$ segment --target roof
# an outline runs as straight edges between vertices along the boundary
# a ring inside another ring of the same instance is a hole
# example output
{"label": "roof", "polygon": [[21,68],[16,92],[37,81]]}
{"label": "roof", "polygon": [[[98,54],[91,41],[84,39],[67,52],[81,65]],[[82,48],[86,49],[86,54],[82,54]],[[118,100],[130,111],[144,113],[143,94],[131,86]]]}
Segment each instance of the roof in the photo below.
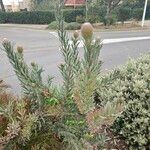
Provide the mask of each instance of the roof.
{"label": "roof", "polygon": [[80,6],[85,5],[86,0],[65,0],[65,6]]}

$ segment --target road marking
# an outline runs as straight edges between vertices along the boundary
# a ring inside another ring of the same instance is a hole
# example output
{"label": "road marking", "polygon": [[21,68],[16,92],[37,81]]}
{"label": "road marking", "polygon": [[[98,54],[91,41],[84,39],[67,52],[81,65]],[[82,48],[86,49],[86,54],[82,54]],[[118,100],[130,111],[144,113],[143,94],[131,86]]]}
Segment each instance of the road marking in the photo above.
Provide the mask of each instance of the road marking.
{"label": "road marking", "polygon": [[48,32],[51,34],[55,37],[58,38],[58,36],[57,32]]}
{"label": "road marking", "polygon": [[150,39],[150,36],[145,36],[147,37],[135,37],[123,38],[109,39],[105,39],[101,42],[104,44],[116,43],[125,42],[135,41],[142,40],[146,40]]}
{"label": "road marking", "polygon": [[[108,39],[106,39],[102,40],[102,44],[105,44],[103,45],[108,44],[116,43],[127,42],[135,41],[146,40],[150,40],[150,36],[145,36],[147,37],[136,37],[122,38]],[[81,48],[85,45],[84,44],[82,40],[80,40],[79,43],[78,47]],[[58,36],[57,32],[48,32],[57,38],[58,40]],[[4,53],[5,52],[0,52],[0,55],[3,55]],[[69,42],[72,43],[72,41]]]}
{"label": "road marking", "polygon": [[[147,37],[136,37],[122,38],[108,39],[104,39],[102,40],[102,44],[108,44],[115,43],[128,42],[133,41],[146,40],[150,39],[150,36],[145,36]],[[57,38],[58,40],[58,36],[57,32],[50,32],[50,34],[51,34]],[[82,40],[81,39],[78,47],[83,47],[84,44]],[[72,43],[71,40],[70,43]]]}
{"label": "road marking", "polygon": [[[150,38],[150,36],[146,36],[148,37],[137,37],[123,38],[110,39],[106,39],[102,40],[102,42],[101,43],[105,45],[106,44],[118,43],[125,42],[137,41],[142,40],[149,40]],[[83,41],[80,41],[79,46],[79,47],[83,47],[84,45]]]}

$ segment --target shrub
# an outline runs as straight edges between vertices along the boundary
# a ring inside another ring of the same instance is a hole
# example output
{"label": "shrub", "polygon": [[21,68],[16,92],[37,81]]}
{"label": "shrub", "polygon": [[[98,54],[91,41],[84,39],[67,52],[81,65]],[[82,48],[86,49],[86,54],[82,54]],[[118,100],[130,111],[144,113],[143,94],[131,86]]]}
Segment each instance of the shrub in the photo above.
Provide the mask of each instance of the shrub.
{"label": "shrub", "polygon": [[150,2],[148,2],[146,14],[146,19],[150,19]]}
{"label": "shrub", "polygon": [[84,23],[85,21],[85,17],[81,15],[76,17],[76,22],[79,23]]}
{"label": "shrub", "polygon": [[84,9],[74,9],[76,10],[72,9],[64,9],[63,11],[63,15],[65,19],[66,22],[70,23],[71,22],[75,22],[76,21],[76,17],[81,15],[84,16],[85,12],[84,14]]}
{"label": "shrub", "polygon": [[[26,11],[23,11],[19,12],[0,12],[0,23],[10,23],[27,24],[48,24],[55,20],[55,14],[54,16],[55,12],[53,11],[30,11],[32,12]],[[64,9],[63,11],[64,17],[66,22],[74,22],[76,21],[76,17],[81,15],[84,16],[84,10],[82,9],[74,9],[76,10],[72,9],[71,10],[69,9]]]}
{"label": "shrub", "polygon": [[117,118],[113,126],[114,131],[119,134],[123,136],[126,140],[130,147],[130,149],[148,149],[150,138],[149,136],[150,132],[149,124],[150,122],[150,77],[149,79],[150,74],[149,69],[150,71],[150,54],[147,54],[140,58],[135,61],[136,60],[130,60],[124,67],[115,70],[106,76],[100,77],[99,82],[100,80],[98,92],[101,99],[101,103],[105,103],[108,101],[121,100],[125,101],[127,106],[119,118]]}
{"label": "shrub", "polygon": [[0,11],[0,23],[5,23],[6,17],[6,13]]}
{"label": "shrub", "polygon": [[2,13],[1,16],[2,14],[1,18],[5,17],[4,18],[3,24],[4,23],[11,23],[26,24],[47,24],[53,21],[54,21],[55,18],[54,13],[49,11],[50,12],[42,11],[34,11],[32,12],[23,11],[19,12],[10,12]]}
{"label": "shrub", "polygon": [[88,21],[88,22],[93,23],[97,23],[99,20],[99,16],[97,15],[88,15],[88,19],[87,17]]}
{"label": "shrub", "polygon": [[[99,60],[101,45],[100,40],[93,37],[93,26],[89,23],[83,24],[81,30],[84,47],[84,56],[81,62],[79,55],[78,46],[80,41],[78,32],[75,32],[71,38],[69,38],[67,33],[63,27],[63,14],[61,10],[62,6],[60,4],[57,8],[56,19],[58,22],[58,34],[61,45],[60,48],[64,61],[59,67],[63,80],[63,86],[57,88],[52,85],[52,78],[50,75],[43,83],[42,73],[44,69],[34,62],[31,63],[31,65],[27,65],[24,59],[23,50],[22,46],[16,47],[9,40],[5,39],[2,44],[4,50],[20,82],[25,98],[10,100],[8,104],[4,107],[0,107],[0,114],[8,120],[4,133],[0,138],[0,149],[49,149],[53,150],[56,149],[73,150],[78,149],[82,150],[93,149],[97,149],[100,143],[100,134],[94,130],[94,132],[90,130],[90,121],[88,125],[86,118],[92,118],[93,112],[99,115],[95,117],[101,119],[98,124],[100,127],[104,124],[108,124],[114,122],[114,114],[116,118],[118,112],[115,108],[119,108],[117,100],[112,102],[113,110],[110,103],[108,103],[99,110],[95,106],[94,99],[95,101],[95,91],[97,87],[97,78],[100,71],[101,61]],[[95,122],[94,118],[91,123]]]}
{"label": "shrub", "polygon": [[90,16],[94,16],[92,17],[96,16],[96,22],[100,21],[104,21],[103,20],[106,15],[106,10],[107,10],[105,6],[95,3],[91,3],[93,4],[89,5],[88,11],[88,15]]}
{"label": "shrub", "polygon": [[116,16],[112,15],[114,16],[108,16],[104,17],[103,22],[105,26],[108,25],[109,26],[110,25],[114,25],[117,21],[117,20]]}
{"label": "shrub", "polygon": [[65,29],[68,30],[77,30],[81,28],[81,24],[76,22],[72,22],[67,24]]}
{"label": "shrub", "polygon": [[137,9],[133,9],[132,13],[132,17],[135,19],[140,20],[142,19],[143,12],[143,8],[135,8]]}
{"label": "shrub", "polygon": [[[58,22],[56,21],[54,21],[50,23],[47,28],[49,29],[56,30],[58,29]],[[69,23],[64,22],[64,28],[66,28],[68,24]]]}
{"label": "shrub", "polygon": [[122,22],[123,23],[125,23],[123,22],[127,20],[130,19],[131,15],[131,9],[127,7],[121,7],[120,9],[119,7],[117,14],[118,20]]}

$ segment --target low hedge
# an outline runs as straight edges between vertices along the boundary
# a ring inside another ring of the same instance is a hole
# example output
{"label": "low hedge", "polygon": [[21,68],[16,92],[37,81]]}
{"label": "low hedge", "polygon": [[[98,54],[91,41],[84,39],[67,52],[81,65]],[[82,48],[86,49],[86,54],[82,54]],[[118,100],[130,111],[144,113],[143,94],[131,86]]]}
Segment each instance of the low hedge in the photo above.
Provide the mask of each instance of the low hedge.
{"label": "low hedge", "polygon": [[[57,30],[58,28],[58,22],[56,21],[51,22],[48,26],[47,29],[53,30]],[[65,22],[64,22],[64,27],[66,30],[66,26],[69,24]]]}
{"label": "low hedge", "polygon": [[63,14],[66,22],[70,23],[71,22],[76,22],[76,17],[79,16],[85,16],[85,10],[83,9],[65,9],[64,12],[64,14]]}
{"label": "low hedge", "polygon": [[10,23],[25,24],[47,24],[55,20],[55,17],[53,12],[49,11],[50,12],[44,11],[35,11],[31,12],[25,11],[21,11],[23,12],[12,12],[0,13],[0,21],[2,20],[1,24],[2,23]]}
{"label": "low hedge", "polygon": [[79,30],[81,28],[81,24],[76,22],[70,22],[72,23],[68,23],[65,28],[67,30]]}
{"label": "low hedge", "polygon": [[[55,15],[54,11],[30,11],[32,12],[26,11],[22,11],[18,12],[0,12],[0,23],[8,23],[25,24],[48,24],[55,20]],[[70,9],[65,9],[63,10],[65,21],[71,23],[69,22],[74,22],[76,21],[76,17],[80,15],[84,15],[84,10],[82,9],[74,9],[76,10]]]}
{"label": "low hedge", "polygon": [[150,54],[147,54],[136,60],[132,60],[127,63],[126,65],[119,69],[117,69],[113,71],[107,75],[101,76],[99,79],[99,87],[98,92],[101,99],[101,103],[105,103],[108,101],[113,101],[117,99],[121,100],[126,102],[125,110],[123,112],[120,117],[116,119],[112,128],[118,135],[118,133],[125,138],[125,140],[129,146],[131,150],[145,150],[149,149],[150,139]]}

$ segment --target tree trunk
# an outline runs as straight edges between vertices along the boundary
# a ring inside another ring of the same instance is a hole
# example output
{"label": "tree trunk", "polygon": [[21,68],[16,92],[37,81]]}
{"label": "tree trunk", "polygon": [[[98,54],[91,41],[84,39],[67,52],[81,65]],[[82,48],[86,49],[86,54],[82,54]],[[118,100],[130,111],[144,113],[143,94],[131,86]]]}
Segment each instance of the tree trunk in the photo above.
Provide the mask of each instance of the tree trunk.
{"label": "tree trunk", "polygon": [[5,8],[3,2],[3,0],[0,0],[0,5],[3,12],[5,12]]}
{"label": "tree trunk", "polygon": [[108,17],[110,14],[111,10],[112,0],[109,0],[107,3],[107,9],[106,16]]}

